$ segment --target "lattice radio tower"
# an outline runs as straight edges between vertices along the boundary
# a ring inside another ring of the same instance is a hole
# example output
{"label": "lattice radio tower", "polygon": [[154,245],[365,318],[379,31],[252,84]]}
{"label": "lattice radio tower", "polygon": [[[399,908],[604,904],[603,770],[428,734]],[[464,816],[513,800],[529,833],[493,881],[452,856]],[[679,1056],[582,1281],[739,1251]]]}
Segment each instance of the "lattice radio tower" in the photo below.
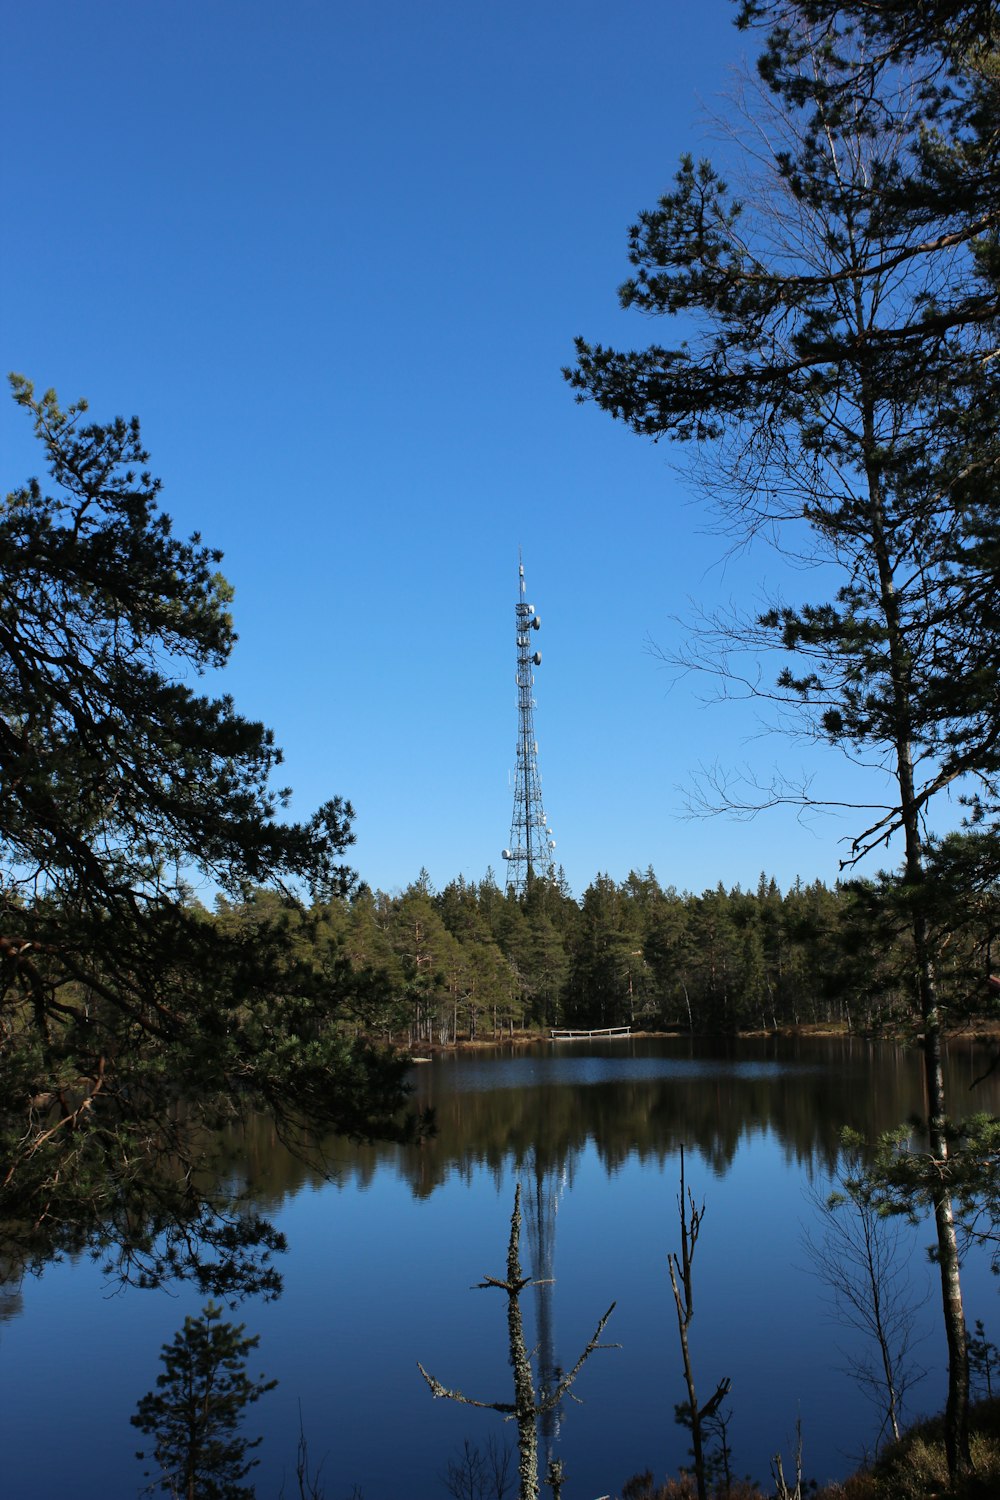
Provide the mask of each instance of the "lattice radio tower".
{"label": "lattice radio tower", "polygon": [[557,846],[543,809],[540,776],[537,763],[538,748],[534,727],[533,668],[541,665],[541,652],[533,649],[532,631],[540,629],[540,620],[533,605],[525,601],[524,569],[519,548],[518,595],[515,609],[518,709],[518,736],[513,808],[509,847],[502,852],[507,865],[506,893],[520,897],[526,894],[533,880],[541,876],[550,880],[554,878],[553,850]]}

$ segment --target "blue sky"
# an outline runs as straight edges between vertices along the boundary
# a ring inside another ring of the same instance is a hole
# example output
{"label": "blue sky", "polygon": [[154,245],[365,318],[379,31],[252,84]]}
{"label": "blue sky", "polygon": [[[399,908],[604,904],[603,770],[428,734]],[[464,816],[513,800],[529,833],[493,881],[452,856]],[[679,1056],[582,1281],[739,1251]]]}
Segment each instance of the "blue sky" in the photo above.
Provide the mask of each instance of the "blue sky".
{"label": "blue sky", "polygon": [[[860,821],[774,812],[749,823],[686,820],[684,790],[701,764],[800,769],[804,758],[737,705],[702,706],[705,684],[670,678],[649,645],[675,650],[694,607],[753,602],[784,582],[780,559],[764,551],[732,558],[665,446],[648,445],[573,399],[560,374],[576,334],[635,347],[657,335],[655,327],[617,309],[628,224],[669,185],[681,151],[711,152],[708,119],[743,48],[729,0],[511,1],[385,0],[380,4],[61,0],[8,8],[0,73],[7,123],[3,153],[3,364],[72,399],[85,394],[96,420],[137,413],[176,528],[223,548],[240,640],[220,687],[277,731],[298,816],[339,791],[357,808],[355,864],[369,884],[394,891],[427,867],[435,884],[504,870],[517,723],[513,622],[518,546],[541,624],[536,717],[544,800],[569,882],[578,895],[600,869],[619,879],[652,863],[662,882],[695,891],[717,883],[835,879],[842,840]],[[40,469],[23,413],[0,404],[4,490]],[[832,755],[811,751],[816,791],[871,798]]]}

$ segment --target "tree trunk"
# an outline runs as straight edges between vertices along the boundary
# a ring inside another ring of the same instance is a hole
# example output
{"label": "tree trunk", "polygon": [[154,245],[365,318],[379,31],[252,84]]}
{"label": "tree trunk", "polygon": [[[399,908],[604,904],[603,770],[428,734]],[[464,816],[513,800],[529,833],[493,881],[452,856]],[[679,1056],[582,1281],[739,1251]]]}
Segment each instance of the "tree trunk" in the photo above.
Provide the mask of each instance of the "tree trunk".
{"label": "tree trunk", "polygon": [[[945,1440],[949,1472],[952,1476],[972,1470],[968,1422],[969,1390],[968,1334],[964,1313],[960,1274],[960,1263],[952,1200],[944,1182],[933,1198],[938,1260],[941,1280],[942,1304],[949,1359],[947,1400],[945,1414]],[[923,1049],[930,1149],[933,1159],[943,1167],[948,1157],[948,1144],[945,1132],[945,1098],[941,1046],[940,1018],[936,1000],[933,971],[925,947],[921,978],[931,1004],[924,1011],[924,1032]],[[925,921],[919,912],[915,919],[915,935],[925,939]]]}
{"label": "tree trunk", "polygon": [[527,1280],[522,1275],[519,1257],[519,1244],[521,1223],[520,1206],[520,1184],[516,1190],[507,1264],[508,1287],[514,1289],[508,1292],[508,1347],[513,1370],[516,1420],[518,1429],[520,1500],[537,1500],[539,1489],[537,1466],[537,1407],[529,1355],[525,1341],[519,1295]]}
{"label": "tree trunk", "polygon": [[941,1180],[933,1195],[938,1260],[941,1274],[943,1316],[949,1357],[945,1439],[949,1475],[952,1480],[972,1469],[968,1422],[969,1390],[968,1347],[960,1278],[960,1263],[951,1197],[943,1178],[948,1151],[945,1123],[947,1114],[941,1050],[941,1022],[929,924],[920,898],[924,885],[924,842],[915,787],[913,756],[913,724],[914,698],[907,644],[901,622],[893,566],[885,533],[881,480],[872,408],[865,409],[865,446],[869,498],[872,552],[878,571],[881,606],[885,623],[894,719],[895,775],[899,793],[899,815],[905,840],[905,884],[910,904],[917,984],[923,1028],[923,1053],[930,1153],[941,1169]]}

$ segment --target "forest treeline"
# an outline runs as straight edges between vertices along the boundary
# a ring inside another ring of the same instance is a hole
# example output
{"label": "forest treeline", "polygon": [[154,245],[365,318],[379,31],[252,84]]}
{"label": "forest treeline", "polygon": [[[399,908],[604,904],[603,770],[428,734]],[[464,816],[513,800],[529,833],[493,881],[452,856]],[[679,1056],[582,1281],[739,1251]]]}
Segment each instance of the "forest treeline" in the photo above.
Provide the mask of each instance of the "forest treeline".
{"label": "forest treeline", "polygon": [[[343,991],[348,972],[354,1023],[372,1037],[411,1046],[498,1037],[523,1028],[619,1026],[719,1034],[811,1024],[834,1025],[860,1031],[905,1030],[920,1012],[912,983],[912,951],[906,912],[893,888],[882,882],[797,883],[785,893],[764,873],[753,891],[719,885],[696,895],[661,884],[651,867],[620,882],[599,873],[577,901],[561,873],[555,881],[535,879],[526,898],[506,894],[490,870],[479,884],[458,878],[437,892],[425,871],[403,891],[390,894],[361,885],[348,900],[303,910],[268,892],[239,907],[220,899],[213,920],[226,928],[287,923],[294,928],[299,957]],[[1000,906],[985,895],[953,926],[940,969],[942,992],[953,1025],[988,1016],[998,1006],[990,980],[991,952]]]}

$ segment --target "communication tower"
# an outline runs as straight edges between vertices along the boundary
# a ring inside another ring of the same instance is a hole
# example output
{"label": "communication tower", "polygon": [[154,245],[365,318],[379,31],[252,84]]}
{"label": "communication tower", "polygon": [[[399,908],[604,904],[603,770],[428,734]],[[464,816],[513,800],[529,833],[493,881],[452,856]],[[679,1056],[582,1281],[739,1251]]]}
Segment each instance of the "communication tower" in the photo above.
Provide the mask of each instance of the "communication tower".
{"label": "communication tower", "polygon": [[541,665],[541,651],[534,648],[533,632],[540,630],[540,620],[533,605],[526,602],[524,572],[519,549],[518,594],[515,611],[518,711],[518,737],[514,786],[514,798],[509,847],[502,852],[507,865],[506,893],[520,897],[526,894],[533,880],[538,876],[553,879],[555,840],[543,809],[540,776],[537,763],[538,748],[534,727],[533,669]]}

